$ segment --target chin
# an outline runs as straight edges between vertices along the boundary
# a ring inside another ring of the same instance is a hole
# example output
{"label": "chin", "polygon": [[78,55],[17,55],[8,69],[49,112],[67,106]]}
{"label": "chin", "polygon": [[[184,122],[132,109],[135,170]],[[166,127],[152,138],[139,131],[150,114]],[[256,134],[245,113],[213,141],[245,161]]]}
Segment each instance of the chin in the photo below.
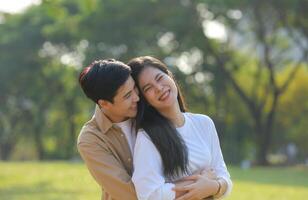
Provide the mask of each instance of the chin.
{"label": "chin", "polygon": [[170,103],[171,102],[165,102],[167,103],[163,103],[159,105],[158,105],[155,107],[154,108],[158,110],[163,109],[169,108],[173,106],[174,104],[174,102]]}
{"label": "chin", "polygon": [[134,113],[129,113],[128,116],[130,118],[135,118],[137,114],[137,112],[132,112]]}
{"label": "chin", "polygon": [[170,107],[177,103],[177,98],[171,98],[166,102],[165,102],[161,104],[165,107]]}

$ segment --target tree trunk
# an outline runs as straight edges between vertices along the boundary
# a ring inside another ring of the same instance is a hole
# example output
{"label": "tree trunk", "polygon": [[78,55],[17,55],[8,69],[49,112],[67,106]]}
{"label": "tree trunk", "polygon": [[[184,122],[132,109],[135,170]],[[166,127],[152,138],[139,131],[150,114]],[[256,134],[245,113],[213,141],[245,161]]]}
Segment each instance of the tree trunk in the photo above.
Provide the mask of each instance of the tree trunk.
{"label": "tree trunk", "polygon": [[258,145],[257,152],[257,164],[263,166],[268,166],[269,164],[267,157],[269,149],[269,143],[267,139],[266,134],[269,134],[264,132],[262,134],[261,132],[257,141],[257,147]]}
{"label": "tree trunk", "polygon": [[45,158],[45,152],[42,138],[40,125],[36,125],[34,134],[34,139],[36,147],[36,150],[38,155],[38,159],[40,160],[44,160]]}
{"label": "tree trunk", "polygon": [[7,142],[3,144],[1,144],[0,151],[0,159],[5,161],[9,160],[10,157],[13,149],[14,149],[15,144],[9,143],[11,142]]}

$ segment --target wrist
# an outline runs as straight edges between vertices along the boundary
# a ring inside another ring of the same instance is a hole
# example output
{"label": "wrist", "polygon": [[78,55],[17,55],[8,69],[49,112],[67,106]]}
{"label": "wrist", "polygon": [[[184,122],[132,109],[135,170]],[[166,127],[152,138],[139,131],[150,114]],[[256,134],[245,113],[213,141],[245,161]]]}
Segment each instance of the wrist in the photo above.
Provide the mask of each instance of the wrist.
{"label": "wrist", "polygon": [[217,178],[219,179],[216,179],[217,185],[218,183],[218,188],[216,194],[213,195],[214,199],[220,198],[224,193],[223,187],[223,183],[221,179]]}
{"label": "wrist", "polygon": [[215,180],[217,187],[216,191],[213,196],[215,197],[216,196],[220,193],[222,185],[221,187],[221,184],[218,179],[216,180]]}

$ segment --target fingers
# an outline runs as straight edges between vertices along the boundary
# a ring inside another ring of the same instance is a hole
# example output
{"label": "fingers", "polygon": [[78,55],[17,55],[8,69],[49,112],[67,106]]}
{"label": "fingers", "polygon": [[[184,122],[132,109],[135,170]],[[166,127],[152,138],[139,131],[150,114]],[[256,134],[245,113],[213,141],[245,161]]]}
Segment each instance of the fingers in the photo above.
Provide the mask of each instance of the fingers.
{"label": "fingers", "polygon": [[215,173],[214,169],[211,169],[209,175],[209,177],[213,179],[217,178],[216,171]]}
{"label": "fingers", "polygon": [[202,173],[204,169],[200,169],[196,171],[191,175],[198,175],[202,174]]}
{"label": "fingers", "polygon": [[191,190],[194,186],[194,184],[188,184],[190,185],[180,186],[176,186],[171,189],[174,190],[176,192],[180,192],[187,191]]}
{"label": "fingers", "polygon": [[212,168],[206,168],[208,169],[203,169],[201,173],[215,173],[215,170]]}
{"label": "fingers", "polygon": [[202,171],[202,175],[208,178],[212,179],[216,179],[217,177],[215,170],[212,168],[208,168],[210,169],[205,169]]}
{"label": "fingers", "polygon": [[194,199],[193,196],[194,194],[191,192],[189,192],[175,199],[178,200],[193,200]]}
{"label": "fingers", "polygon": [[200,175],[192,175],[190,176],[185,177],[181,180],[190,180],[195,181],[200,178]]}

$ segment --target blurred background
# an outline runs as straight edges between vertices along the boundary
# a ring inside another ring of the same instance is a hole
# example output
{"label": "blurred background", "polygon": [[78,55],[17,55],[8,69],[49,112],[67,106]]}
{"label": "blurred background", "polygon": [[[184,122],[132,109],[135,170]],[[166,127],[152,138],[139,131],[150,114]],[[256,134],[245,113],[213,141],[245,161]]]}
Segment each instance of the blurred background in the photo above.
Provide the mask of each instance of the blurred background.
{"label": "blurred background", "polygon": [[[91,178],[80,160],[76,147],[76,140],[82,125],[93,115],[94,105],[82,92],[77,81],[81,69],[96,59],[114,58],[125,62],[136,56],[151,55],[164,61],[175,75],[183,91],[190,111],[209,115],[214,121],[219,134],[225,161],[235,176],[235,181],[243,190],[250,191],[245,181],[257,181],[263,175],[262,183],[273,180],[268,177],[278,171],[277,177],[285,176],[273,184],[292,185],[291,196],[293,200],[300,189],[294,190],[293,185],[306,188],[308,184],[304,179],[308,179],[308,66],[307,58],[308,46],[308,1],[304,0],[133,0],[126,1],[115,0],[0,0],[0,161],[1,177],[9,182],[0,181],[0,199],[21,199],[33,192],[54,195],[47,176],[44,184],[38,180],[34,185],[22,186],[11,180],[12,174],[16,175],[21,168],[25,169],[20,174],[47,170],[45,174],[59,173],[64,168],[77,170],[73,176],[86,177],[78,180],[83,184],[88,181],[95,190],[90,189],[81,194],[87,197],[74,196],[75,199],[90,199],[90,192],[98,200],[99,188]],[[69,199],[77,192],[70,188],[66,194],[63,188],[59,186],[62,196],[53,197],[57,199]],[[229,199],[246,199],[235,187],[235,194]],[[256,170],[244,178],[241,170],[252,168]],[[271,199],[276,199],[274,194],[281,193],[279,187],[273,189]],[[295,176],[286,176],[285,168],[290,173]],[[48,171],[49,166],[57,170]],[[308,195],[307,188],[302,194]],[[275,166],[270,168],[257,166]],[[262,196],[255,199],[267,199]],[[59,178],[60,182],[67,179]],[[74,189],[81,187],[77,184]]]}

